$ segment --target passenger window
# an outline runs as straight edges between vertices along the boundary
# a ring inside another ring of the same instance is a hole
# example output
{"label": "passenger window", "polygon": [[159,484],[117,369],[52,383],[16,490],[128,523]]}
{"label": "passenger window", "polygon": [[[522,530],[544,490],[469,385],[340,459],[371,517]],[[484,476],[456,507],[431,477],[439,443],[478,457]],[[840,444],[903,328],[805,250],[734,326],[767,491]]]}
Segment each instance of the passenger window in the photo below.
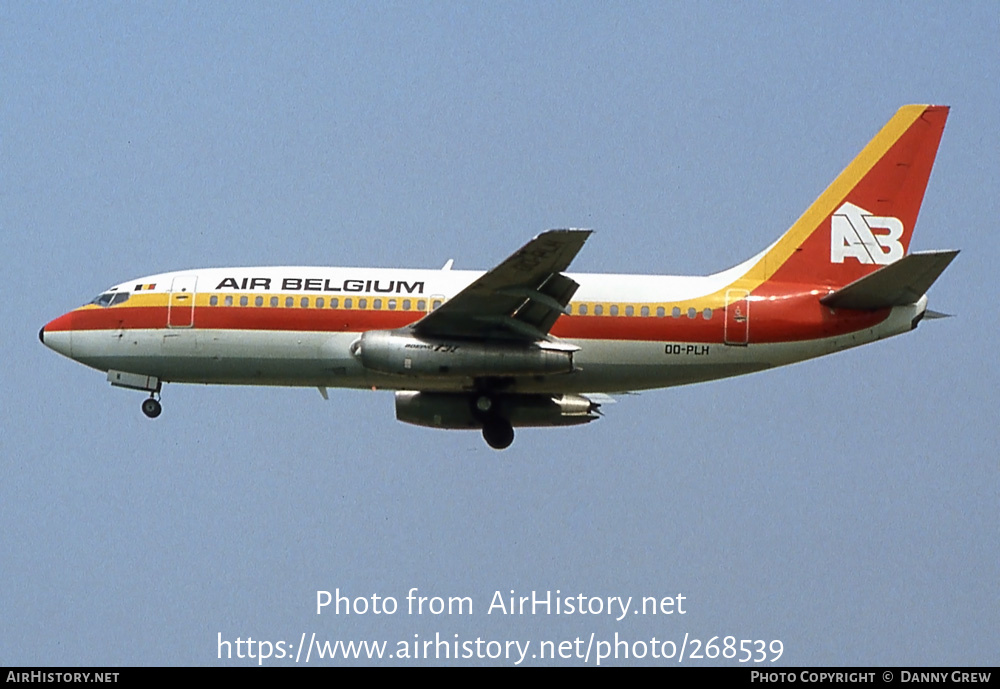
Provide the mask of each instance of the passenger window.
{"label": "passenger window", "polygon": [[227,295],[224,300],[224,305],[228,307],[234,306],[233,305],[233,296],[231,295]]}
{"label": "passenger window", "polygon": [[279,300],[277,296],[272,296],[269,303],[271,307],[277,307],[279,303]]}
{"label": "passenger window", "polygon": [[316,300],[316,308],[323,308],[325,305],[325,299],[322,297],[318,297]]}
{"label": "passenger window", "polygon": [[422,299],[417,301],[417,310],[422,311],[426,310],[426,301]]}
{"label": "passenger window", "polygon": [[617,316],[619,312],[619,308],[618,305],[611,305],[610,308],[610,315],[613,316]]}
{"label": "passenger window", "polygon": [[681,314],[681,310],[680,307],[676,306],[672,308],[672,310],[671,314],[673,318],[680,318]]}
{"label": "passenger window", "polygon": [[713,312],[711,308],[705,308],[702,313],[703,317],[705,320],[709,320],[712,318]]}
{"label": "passenger window", "polygon": [[585,304],[581,304],[578,308],[578,314],[581,315],[587,315],[588,311],[588,306]]}
{"label": "passenger window", "polygon": [[383,299],[377,298],[373,300],[373,308],[376,310],[380,310],[382,306],[382,300]]}
{"label": "passenger window", "polygon": [[216,295],[212,295],[209,300],[210,307],[211,306],[217,306],[218,304],[218,296]]}
{"label": "passenger window", "polygon": [[397,305],[397,301],[394,299],[389,299],[388,302],[388,309],[391,310],[395,310]]}
{"label": "passenger window", "polygon": [[634,307],[631,305],[627,305],[625,308],[625,315],[628,316],[633,316],[634,314]]}
{"label": "passenger window", "polygon": [[665,316],[665,308],[661,306],[656,308],[656,316],[660,318],[661,318]]}
{"label": "passenger window", "polygon": [[693,319],[696,317],[697,313],[696,309],[693,307],[689,307],[689,308],[687,312],[687,316],[689,319]]}
{"label": "passenger window", "polygon": [[361,309],[366,309],[367,307],[367,299],[365,298],[359,298],[358,303],[358,308]]}
{"label": "passenger window", "polygon": [[650,308],[647,306],[642,306],[640,312],[642,317],[648,317],[650,314]]}
{"label": "passenger window", "polygon": [[288,308],[292,308],[294,305],[294,298],[290,296],[286,298],[285,303],[285,307]]}
{"label": "passenger window", "polygon": [[442,305],[442,301],[440,300],[435,299],[432,303],[432,310],[436,310],[438,308]]}
{"label": "passenger window", "polygon": [[338,298],[331,298],[330,301],[330,308],[334,309],[338,308],[338,304],[339,302]]}
{"label": "passenger window", "polygon": [[404,299],[402,303],[402,309],[405,311],[409,311],[411,308],[411,300],[407,299]]}
{"label": "passenger window", "polygon": [[240,306],[244,307],[248,305],[249,301],[247,296],[245,295],[240,297]]}
{"label": "passenger window", "polygon": [[256,307],[260,307],[263,306],[264,301],[263,296],[259,295],[255,297],[255,302],[254,302]]}
{"label": "passenger window", "polygon": [[351,298],[345,298],[344,303],[344,308],[347,309],[352,309],[353,307],[353,299]]}
{"label": "passenger window", "polygon": [[603,305],[599,304],[597,304],[594,308],[594,315],[599,316],[603,314]]}
{"label": "passenger window", "polygon": [[309,298],[307,297],[302,297],[300,300],[300,306],[303,308],[308,308],[309,306]]}

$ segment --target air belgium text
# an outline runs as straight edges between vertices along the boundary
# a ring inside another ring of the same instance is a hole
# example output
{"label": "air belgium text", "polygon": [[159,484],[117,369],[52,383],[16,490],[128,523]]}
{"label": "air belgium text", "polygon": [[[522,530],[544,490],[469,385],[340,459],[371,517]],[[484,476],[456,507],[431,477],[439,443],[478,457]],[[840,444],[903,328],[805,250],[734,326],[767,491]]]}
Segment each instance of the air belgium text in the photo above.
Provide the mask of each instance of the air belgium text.
{"label": "air belgium text", "polygon": [[[287,277],[280,280],[280,291],[348,292],[407,294],[424,294],[425,285],[423,281],[408,282],[403,280],[353,279],[336,280],[327,278],[309,278]],[[261,290],[268,291],[272,289],[272,279],[265,277],[226,277],[217,284],[216,290],[230,289],[237,290]]]}

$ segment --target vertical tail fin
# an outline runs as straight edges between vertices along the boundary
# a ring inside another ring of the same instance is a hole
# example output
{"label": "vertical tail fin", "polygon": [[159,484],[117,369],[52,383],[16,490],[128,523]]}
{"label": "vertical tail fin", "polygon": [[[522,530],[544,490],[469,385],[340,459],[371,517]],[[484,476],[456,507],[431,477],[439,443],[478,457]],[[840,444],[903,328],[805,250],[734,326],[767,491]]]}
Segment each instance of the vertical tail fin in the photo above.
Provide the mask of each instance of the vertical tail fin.
{"label": "vertical tail fin", "polygon": [[835,288],[843,286],[903,257],[907,252],[949,110],[947,106],[908,105],[901,108],[861,152],[779,240],[758,259],[745,277],[751,280],[823,284]]}

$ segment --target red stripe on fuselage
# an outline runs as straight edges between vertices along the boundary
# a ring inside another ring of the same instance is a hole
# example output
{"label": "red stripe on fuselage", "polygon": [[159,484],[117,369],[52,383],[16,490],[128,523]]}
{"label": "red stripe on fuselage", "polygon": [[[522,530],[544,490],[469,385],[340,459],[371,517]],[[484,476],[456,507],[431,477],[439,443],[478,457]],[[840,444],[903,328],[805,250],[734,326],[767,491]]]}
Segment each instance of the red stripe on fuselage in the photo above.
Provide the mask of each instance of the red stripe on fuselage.
{"label": "red stripe on fuselage", "polygon": [[834,310],[820,304],[819,300],[826,292],[813,295],[811,289],[806,292],[789,292],[780,290],[781,285],[769,282],[763,284],[752,293],[749,309],[750,343],[786,342],[817,339],[842,335],[877,326],[889,316],[891,309],[869,311]]}
{"label": "red stripe on fuselage", "polygon": [[[875,326],[888,316],[889,309],[871,312],[832,310],[818,303],[819,295],[801,289],[789,290],[769,281],[753,292],[749,308],[749,343],[790,342],[836,336]],[[194,329],[259,331],[357,332],[401,328],[418,320],[424,312],[404,311],[263,307],[197,306],[194,315]],[[721,343],[724,337],[725,309],[716,307],[708,320],[700,309],[692,320],[683,312],[679,318],[647,316],[561,316],[552,329],[552,334],[565,339]],[[98,330],[167,329],[167,306],[133,307],[123,305],[104,309],[82,308],[55,319],[44,328],[49,332],[73,330],[86,331]]]}

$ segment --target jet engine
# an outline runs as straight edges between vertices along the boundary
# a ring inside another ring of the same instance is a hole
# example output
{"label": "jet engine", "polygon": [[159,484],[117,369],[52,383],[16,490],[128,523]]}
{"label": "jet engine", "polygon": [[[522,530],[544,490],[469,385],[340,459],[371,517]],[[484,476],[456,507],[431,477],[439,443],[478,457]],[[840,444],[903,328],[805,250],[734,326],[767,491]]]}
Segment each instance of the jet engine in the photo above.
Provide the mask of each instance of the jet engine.
{"label": "jet engine", "polygon": [[574,371],[573,354],[578,348],[571,345],[547,342],[525,343],[484,342],[420,337],[405,331],[383,331],[366,331],[352,347],[352,352],[367,369],[391,374],[429,377],[490,377],[540,375],[568,373]]}
{"label": "jet engine", "polygon": [[507,394],[487,395],[479,393],[454,393],[399,391],[395,393],[396,418],[400,421],[416,425],[446,429],[481,429],[491,419],[505,419],[511,427],[539,427],[566,426],[584,424],[599,418],[598,405],[584,396],[571,394],[546,395],[542,394]]}

